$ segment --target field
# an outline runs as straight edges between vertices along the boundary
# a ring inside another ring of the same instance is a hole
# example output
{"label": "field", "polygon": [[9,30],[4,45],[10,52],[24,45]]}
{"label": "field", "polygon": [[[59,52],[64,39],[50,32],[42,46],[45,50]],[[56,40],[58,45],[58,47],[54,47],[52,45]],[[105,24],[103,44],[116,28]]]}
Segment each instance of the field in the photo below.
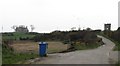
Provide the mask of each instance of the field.
{"label": "field", "polygon": [[[38,51],[39,47],[38,42],[26,41],[15,41],[12,43],[14,44],[8,45],[12,47],[14,51],[12,51],[9,47],[5,46],[5,43],[2,48],[4,50],[2,52],[3,54],[2,59],[3,57],[2,61],[2,64],[19,64],[23,63],[27,60],[32,59],[39,57],[40,57],[38,53]],[[60,42],[54,41],[50,41],[49,40],[48,45],[47,53],[53,53],[60,52],[66,50],[68,46]]]}
{"label": "field", "polygon": [[35,35],[36,34],[32,34],[20,33],[14,32],[16,33],[9,33],[3,34],[2,40],[3,39],[7,39],[16,40],[20,40],[20,38],[26,38],[30,39],[34,37]]}
{"label": "field", "polygon": [[[39,42],[25,41],[17,41],[15,42],[9,46],[13,47],[14,51],[18,53],[38,53],[39,47]],[[48,47],[47,52],[50,53],[54,53],[63,51],[67,49],[68,47],[69,46],[60,42],[54,41],[48,41],[47,44],[48,42]]]}

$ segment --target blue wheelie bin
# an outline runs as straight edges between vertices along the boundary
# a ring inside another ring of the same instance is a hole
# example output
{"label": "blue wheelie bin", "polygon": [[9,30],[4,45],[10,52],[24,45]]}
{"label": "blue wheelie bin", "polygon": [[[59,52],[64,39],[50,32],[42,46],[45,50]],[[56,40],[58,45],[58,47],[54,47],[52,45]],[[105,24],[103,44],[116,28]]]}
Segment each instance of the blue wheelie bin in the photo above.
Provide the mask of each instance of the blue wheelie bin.
{"label": "blue wheelie bin", "polygon": [[48,43],[46,42],[39,42],[39,54],[41,57],[46,56],[47,56],[47,49]]}

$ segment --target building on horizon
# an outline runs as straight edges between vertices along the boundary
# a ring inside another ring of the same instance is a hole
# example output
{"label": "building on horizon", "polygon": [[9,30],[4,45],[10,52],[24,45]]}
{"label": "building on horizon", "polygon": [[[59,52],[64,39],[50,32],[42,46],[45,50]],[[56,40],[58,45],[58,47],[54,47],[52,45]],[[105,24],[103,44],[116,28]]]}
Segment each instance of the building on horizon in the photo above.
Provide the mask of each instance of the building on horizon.
{"label": "building on horizon", "polygon": [[16,27],[15,32],[27,33],[30,31],[28,30],[27,26],[20,25],[19,27]]}
{"label": "building on horizon", "polygon": [[111,31],[111,23],[106,23],[108,24],[104,24],[104,30],[107,31]]}

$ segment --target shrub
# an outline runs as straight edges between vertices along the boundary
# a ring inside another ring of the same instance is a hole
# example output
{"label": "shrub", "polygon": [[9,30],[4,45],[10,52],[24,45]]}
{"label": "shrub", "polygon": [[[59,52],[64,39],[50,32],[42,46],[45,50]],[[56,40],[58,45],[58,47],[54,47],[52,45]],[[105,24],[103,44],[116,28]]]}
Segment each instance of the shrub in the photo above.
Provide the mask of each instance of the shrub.
{"label": "shrub", "polygon": [[37,36],[33,37],[33,39],[36,43],[37,42],[41,40],[40,36],[41,37],[40,35],[35,35]]}

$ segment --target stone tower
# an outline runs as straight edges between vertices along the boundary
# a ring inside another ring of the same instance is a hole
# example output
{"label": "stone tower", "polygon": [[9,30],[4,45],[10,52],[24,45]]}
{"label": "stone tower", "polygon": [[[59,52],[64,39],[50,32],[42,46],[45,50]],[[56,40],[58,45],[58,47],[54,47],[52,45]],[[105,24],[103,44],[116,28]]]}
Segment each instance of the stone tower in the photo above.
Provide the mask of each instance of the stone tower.
{"label": "stone tower", "polygon": [[107,31],[111,31],[111,24],[104,24],[104,30]]}

